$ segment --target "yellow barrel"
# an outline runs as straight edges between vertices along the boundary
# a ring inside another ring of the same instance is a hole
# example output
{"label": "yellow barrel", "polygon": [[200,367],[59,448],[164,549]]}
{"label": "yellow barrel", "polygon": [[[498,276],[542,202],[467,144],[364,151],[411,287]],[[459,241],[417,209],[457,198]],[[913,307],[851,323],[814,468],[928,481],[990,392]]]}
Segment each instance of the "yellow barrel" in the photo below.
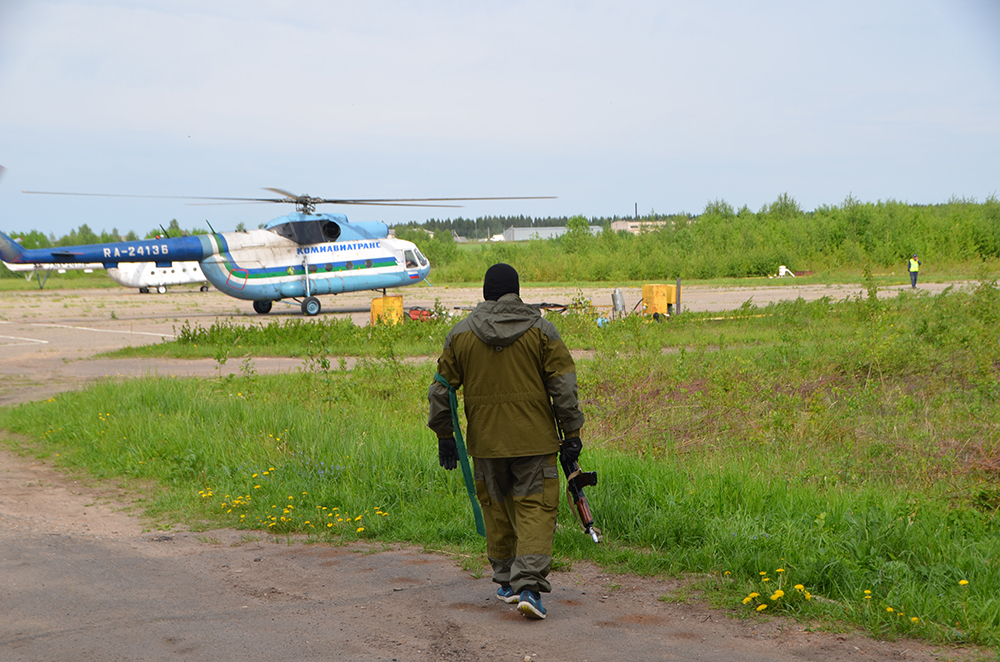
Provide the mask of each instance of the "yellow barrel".
{"label": "yellow barrel", "polygon": [[652,315],[657,312],[661,315],[668,315],[672,313],[672,307],[676,302],[676,286],[664,284],[648,284],[642,286],[643,315]]}
{"label": "yellow barrel", "polygon": [[379,323],[397,324],[403,320],[403,297],[400,295],[394,295],[376,298],[372,300],[370,313],[372,326]]}

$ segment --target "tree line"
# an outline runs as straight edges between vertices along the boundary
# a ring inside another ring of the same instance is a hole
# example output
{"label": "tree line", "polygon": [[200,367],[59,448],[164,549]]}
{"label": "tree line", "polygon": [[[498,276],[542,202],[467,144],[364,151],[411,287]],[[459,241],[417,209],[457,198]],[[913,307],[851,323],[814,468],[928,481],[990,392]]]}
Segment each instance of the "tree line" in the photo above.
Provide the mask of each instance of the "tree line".
{"label": "tree line", "polygon": [[152,239],[163,236],[174,237],[208,233],[202,228],[182,229],[176,219],[172,219],[166,228],[160,226],[150,230],[140,237],[133,229],[122,235],[117,228],[112,228],[110,232],[102,230],[98,233],[92,230],[88,224],[82,224],[76,229],[67,234],[57,238],[54,233],[47,235],[37,230],[27,231],[12,231],[9,236],[17,240],[25,249],[62,247],[125,241],[136,241],[142,239]]}
{"label": "tree line", "polygon": [[[490,264],[500,261],[512,264],[530,280],[547,282],[645,280],[682,277],[689,279],[736,278],[771,275],[782,265],[794,270],[824,271],[899,266],[916,252],[926,264],[955,265],[1000,259],[1000,201],[993,195],[983,202],[955,197],[943,204],[918,205],[895,201],[862,202],[850,196],[839,205],[825,205],[806,212],[789,194],[784,194],[755,212],[746,206],[737,210],[723,199],[708,202],[701,214],[645,214],[639,221],[667,221],[660,226],[636,235],[611,230],[611,222],[622,217],[567,217],[489,216],[472,219],[434,219],[395,226],[396,236],[416,242],[432,262],[432,278],[442,282],[475,282]],[[133,232],[121,237],[116,229],[98,234],[85,225],[60,239],[37,232],[11,233],[27,248],[79,245],[140,238]],[[512,243],[496,242],[463,251],[453,236],[482,240],[512,227],[569,227],[562,237]],[[152,229],[145,237],[205,233],[200,229],[182,230],[174,219],[167,228]],[[594,236],[588,226],[601,226],[603,231]]]}
{"label": "tree line", "polygon": [[[481,250],[460,250],[449,232],[435,232],[432,239],[417,226],[397,229],[397,235],[416,241],[433,264],[432,277],[442,282],[478,281],[488,265],[501,261],[514,265],[531,280],[543,282],[649,280],[681,277],[691,279],[759,277],[774,274],[782,264],[792,270],[831,271],[868,268],[881,269],[900,267],[915,252],[927,264],[959,265],[1000,259],[1000,201],[993,195],[984,202],[954,198],[943,204],[917,205],[894,201],[862,202],[850,196],[840,205],[825,205],[807,213],[789,194],[784,194],[755,212],[746,206],[738,210],[724,200],[711,201],[699,215],[644,216],[638,220],[668,220],[663,225],[638,234],[611,231],[610,221],[580,216],[558,220],[570,230],[559,238],[511,243],[499,242],[482,246]],[[604,231],[594,236],[586,226],[601,225]]]}

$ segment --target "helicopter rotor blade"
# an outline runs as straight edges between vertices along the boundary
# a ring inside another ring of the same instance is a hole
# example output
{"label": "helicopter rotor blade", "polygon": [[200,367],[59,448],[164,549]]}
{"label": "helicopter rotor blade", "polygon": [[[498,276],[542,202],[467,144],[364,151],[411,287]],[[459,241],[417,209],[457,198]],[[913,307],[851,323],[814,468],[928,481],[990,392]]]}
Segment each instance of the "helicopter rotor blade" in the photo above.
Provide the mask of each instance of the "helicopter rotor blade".
{"label": "helicopter rotor blade", "polygon": [[419,198],[363,199],[334,199],[316,198],[306,195],[297,195],[281,189],[265,187],[265,189],[287,197],[281,198],[255,198],[233,197],[150,195],[91,193],[43,191],[21,191],[28,194],[95,197],[114,197],[118,198],[192,200],[219,201],[224,204],[255,203],[292,203],[311,207],[320,204],[362,205],[371,206],[449,207],[456,208],[463,205],[435,204],[422,204],[437,202],[523,200],[555,199],[555,196],[475,197]]}
{"label": "helicopter rotor blade", "polygon": [[321,200],[319,201],[314,201],[314,204],[322,204],[326,203],[365,206],[388,206],[411,207],[453,208],[461,208],[463,205],[431,204],[426,204],[403,202],[386,202],[364,201],[333,201]]}
{"label": "helicopter rotor blade", "polygon": [[175,196],[153,195],[115,194],[93,193],[65,192],[39,191],[33,191],[23,190],[22,193],[31,194],[72,196],[97,197],[135,198],[144,199],[165,199],[188,200],[216,200],[240,202],[270,202],[274,203],[287,202],[286,200],[273,198],[248,198],[226,197],[196,196]]}
{"label": "helicopter rotor blade", "polygon": [[365,204],[423,202],[479,201],[510,200],[522,200],[555,199],[557,196],[530,196],[528,197],[458,197],[436,198],[404,198],[382,199],[314,199],[313,202],[317,204]]}
{"label": "helicopter rotor blade", "polygon": [[287,197],[292,199],[296,199],[304,196],[299,196],[295,194],[289,192],[282,189],[269,187],[264,187],[263,186],[264,190],[268,190],[273,192]]}
{"label": "helicopter rotor blade", "polygon": [[218,206],[241,205],[247,205],[269,203],[274,201],[268,200],[243,200],[245,201],[227,202],[211,202],[189,203],[185,206]]}

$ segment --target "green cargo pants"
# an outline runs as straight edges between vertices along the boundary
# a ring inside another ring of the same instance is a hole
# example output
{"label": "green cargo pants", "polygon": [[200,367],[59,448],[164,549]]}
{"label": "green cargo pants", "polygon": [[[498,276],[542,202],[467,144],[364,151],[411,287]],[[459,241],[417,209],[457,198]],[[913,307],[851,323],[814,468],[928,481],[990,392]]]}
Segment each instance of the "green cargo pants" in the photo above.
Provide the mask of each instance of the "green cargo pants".
{"label": "green cargo pants", "polygon": [[493,581],[499,584],[510,584],[516,594],[528,590],[539,592],[551,592],[551,585],[546,578],[551,569],[551,557],[559,502],[559,481],[557,453],[544,455],[510,458],[474,458],[474,474],[477,496],[483,511],[487,542],[487,554],[494,572]]}

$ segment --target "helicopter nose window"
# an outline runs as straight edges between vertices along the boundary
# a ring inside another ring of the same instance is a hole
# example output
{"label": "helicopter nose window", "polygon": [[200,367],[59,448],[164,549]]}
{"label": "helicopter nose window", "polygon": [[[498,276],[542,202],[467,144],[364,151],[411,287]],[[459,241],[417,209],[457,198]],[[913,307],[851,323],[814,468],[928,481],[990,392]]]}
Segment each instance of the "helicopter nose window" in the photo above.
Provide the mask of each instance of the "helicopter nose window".
{"label": "helicopter nose window", "polygon": [[417,260],[415,256],[413,251],[409,250],[404,251],[405,262],[405,266],[407,269],[414,268],[418,268]]}
{"label": "helicopter nose window", "polygon": [[418,249],[413,249],[421,266],[427,266],[428,262],[427,260]]}

